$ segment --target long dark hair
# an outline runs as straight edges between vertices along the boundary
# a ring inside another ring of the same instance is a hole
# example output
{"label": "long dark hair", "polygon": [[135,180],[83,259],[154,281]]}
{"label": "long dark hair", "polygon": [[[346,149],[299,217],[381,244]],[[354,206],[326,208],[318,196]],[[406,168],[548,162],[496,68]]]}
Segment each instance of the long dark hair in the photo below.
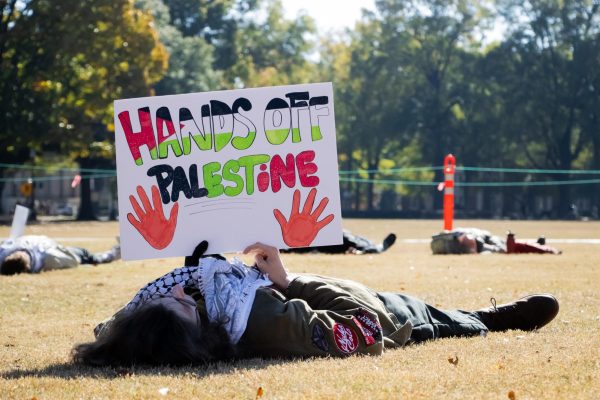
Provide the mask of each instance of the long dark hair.
{"label": "long dark hair", "polygon": [[73,362],[99,366],[111,365],[116,366],[128,366],[136,364],[165,365],[206,364],[214,361],[232,358],[235,354],[235,349],[230,343],[227,333],[223,327],[203,320],[201,330],[194,324],[178,317],[176,313],[159,304],[141,306],[133,312],[128,312],[117,316],[106,333],[99,336],[95,342],[78,344],[72,349]]}

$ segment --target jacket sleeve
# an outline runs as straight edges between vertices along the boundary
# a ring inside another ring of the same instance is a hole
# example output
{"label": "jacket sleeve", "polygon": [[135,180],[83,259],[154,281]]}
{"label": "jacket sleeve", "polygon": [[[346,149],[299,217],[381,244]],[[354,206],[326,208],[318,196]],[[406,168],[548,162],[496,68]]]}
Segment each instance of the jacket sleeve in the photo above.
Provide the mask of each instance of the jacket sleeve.
{"label": "jacket sleeve", "polygon": [[312,282],[303,278],[296,278],[285,292],[289,299],[278,299],[276,292],[262,291],[258,293],[240,346],[253,356],[293,357],[320,356],[331,356],[342,357],[354,354],[365,354],[378,355],[382,353],[384,347],[381,327],[377,314],[353,298],[351,294],[338,287],[322,282]]}
{"label": "jacket sleeve", "polygon": [[296,298],[305,300],[311,308],[319,310],[343,311],[349,308],[358,308],[366,306],[348,291],[338,286],[329,283],[314,276],[297,276],[284,291],[287,298]]}

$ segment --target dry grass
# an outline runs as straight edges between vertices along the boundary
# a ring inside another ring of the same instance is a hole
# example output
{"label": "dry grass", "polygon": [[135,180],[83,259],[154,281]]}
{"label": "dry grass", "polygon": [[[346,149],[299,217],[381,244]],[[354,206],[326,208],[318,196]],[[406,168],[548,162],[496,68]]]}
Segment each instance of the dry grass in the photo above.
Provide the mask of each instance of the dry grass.
{"label": "dry grass", "polygon": [[[507,399],[511,390],[516,399],[565,398],[597,398],[600,392],[600,283],[600,245],[569,244],[559,245],[565,252],[560,256],[519,255],[459,256],[431,256],[427,244],[407,244],[400,240],[407,238],[427,238],[441,227],[438,221],[381,220],[347,220],[345,227],[371,238],[382,238],[387,232],[397,232],[400,242],[385,254],[374,256],[285,255],[285,260],[290,270],[320,273],[359,280],[377,289],[402,291],[419,296],[441,307],[478,308],[486,305],[492,295],[502,302],[532,292],[553,292],[561,301],[561,311],[553,323],[538,332],[528,333],[516,331],[489,334],[486,338],[446,339],[388,352],[381,357],[360,357],[290,361],[252,360],[230,364],[218,364],[208,369],[192,368],[173,369],[169,368],[122,370],[85,368],[69,365],[69,353],[74,343],[92,340],[91,327],[123,304],[147,281],[182,263],[182,259],[114,263],[110,265],[11,277],[0,277],[0,398],[17,399],[96,398],[255,398],[259,386],[265,390],[262,398],[400,398],[421,399],[440,398]],[[549,238],[600,238],[600,222],[554,222],[462,221],[457,225],[482,227],[500,235],[510,227],[520,237],[534,237],[542,232]],[[27,232],[62,238],[61,242],[101,250],[112,246],[118,228],[115,223],[66,223],[31,226]],[[0,237],[7,237],[8,228],[0,226]],[[455,366],[447,360],[458,357],[458,362]],[[158,391],[168,387],[166,397]]]}

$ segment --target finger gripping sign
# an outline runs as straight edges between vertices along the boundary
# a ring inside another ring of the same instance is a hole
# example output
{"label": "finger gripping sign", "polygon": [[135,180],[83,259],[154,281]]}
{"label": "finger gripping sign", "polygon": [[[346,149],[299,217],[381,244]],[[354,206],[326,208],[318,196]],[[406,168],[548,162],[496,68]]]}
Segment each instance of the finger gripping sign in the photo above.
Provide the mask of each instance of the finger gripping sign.
{"label": "finger gripping sign", "polygon": [[330,245],[342,243],[341,217],[332,83],[310,84],[117,100],[114,104],[118,188],[122,257],[127,260],[190,255],[200,240],[209,241],[208,253],[239,251],[258,240],[280,248]]}

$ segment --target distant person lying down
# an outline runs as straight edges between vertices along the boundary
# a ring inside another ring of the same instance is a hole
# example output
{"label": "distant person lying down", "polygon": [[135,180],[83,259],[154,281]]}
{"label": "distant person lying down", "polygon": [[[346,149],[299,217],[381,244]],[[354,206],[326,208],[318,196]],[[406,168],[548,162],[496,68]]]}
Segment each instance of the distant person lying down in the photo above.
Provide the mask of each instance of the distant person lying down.
{"label": "distant person lying down", "polygon": [[545,237],[541,237],[535,242],[516,240],[514,233],[508,231],[506,240],[494,235],[487,231],[475,228],[457,228],[451,231],[445,231],[432,236],[431,247],[433,254],[466,254],[489,253],[527,253],[550,254],[561,254],[560,250],[546,245]]}
{"label": "distant person lying down", "polygon": [[381,243],[375,243],[368,239],[354,234],[347,230],[343,230],[343,243],[338,245],[319,246],[300,248],[293,248],[281,250],[282,253],[307,253],[311,252],[316,253],[339,254],[368,254],[381,253],[389,249],[396,242],[396,235],[392,233],[388,234]]}
{"label": "distant person lying down", "polygon": [[82,264],[89,264],[93,265],[107,263],[120,259],[120,247],[117,243],[111,250],[99,253],[93,253],[82,247],[64,246],[46,236],[27,235],[12,239],[6,239],[0,243],[0,275],[12,275],[22,273],[35,273],[55,269],[72,268]]}

